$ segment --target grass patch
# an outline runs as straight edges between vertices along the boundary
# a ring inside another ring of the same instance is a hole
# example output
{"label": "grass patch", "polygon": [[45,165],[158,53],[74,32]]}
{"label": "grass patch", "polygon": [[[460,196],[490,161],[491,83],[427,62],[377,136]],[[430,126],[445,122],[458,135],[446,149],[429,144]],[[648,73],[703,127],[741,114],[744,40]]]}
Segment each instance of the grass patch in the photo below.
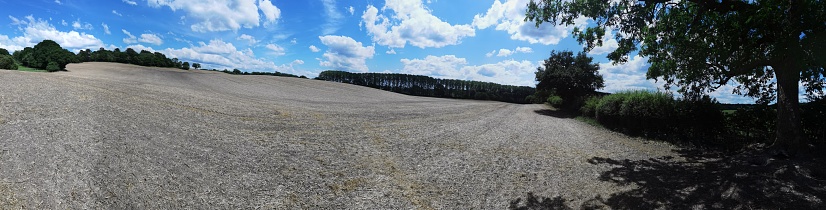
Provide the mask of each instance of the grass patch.
{"label": "grass patch", "polygon": [[32,68],[20,65],[18,65],[18,71],[33,72],[48,72],[48,71],[40,69]]}
{"label": "grass patch", "polygon": [[596,127],[603,127],[596,119],[588,117],[580,116],[575,117],[576,120],[583,122]]}
{"label": "grass patch", "polygon": [[728,109],[730,110],[722,110],[722,113],[728,115],[735,114],[736,112],[736,110],[732,109]]}

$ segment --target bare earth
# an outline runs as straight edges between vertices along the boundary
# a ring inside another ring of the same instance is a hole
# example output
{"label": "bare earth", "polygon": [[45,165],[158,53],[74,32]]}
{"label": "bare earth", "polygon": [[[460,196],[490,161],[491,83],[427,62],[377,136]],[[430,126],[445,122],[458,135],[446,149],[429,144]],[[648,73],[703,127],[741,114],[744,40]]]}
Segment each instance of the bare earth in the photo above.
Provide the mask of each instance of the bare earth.
{"label": "bare earth", "polygon": [[351,85],[304,79],[263,76],[241,76],[212,72],[151,68],[109,63],[69,64],[68,72],[50,73],[0,71],[0,209],[296,209],[503,209],[530,196],[561,199],[565,205],[578,207],[613,194],[636,189],[636,184],[619,184],[599,178],[605,172],[615,168],[618,164],[599,164],[608,160],[640,161],[675,155],[671,145],[631,139],[569,118],[556,117],[542,105],[522,105],[494,102],[416,97]]}

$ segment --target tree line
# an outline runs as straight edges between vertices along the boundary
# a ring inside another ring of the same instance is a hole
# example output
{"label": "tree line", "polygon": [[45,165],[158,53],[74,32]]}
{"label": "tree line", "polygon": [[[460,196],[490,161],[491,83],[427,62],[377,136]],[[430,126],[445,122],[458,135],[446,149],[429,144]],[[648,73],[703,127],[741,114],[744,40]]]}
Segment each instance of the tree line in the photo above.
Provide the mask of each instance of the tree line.
{"label": "tree line", "polygon": [[138,52],[131,48],[127,48],[124,52],[117,48],[112,51],[100,48],[96,51],[91,51],[90,49],[82,50],[77,54],[78,62],[112,62],[130,64],[153,67],[160,67],[177,68],[185,70],[189,70],[191,68],[199,69],[201,66],[197,63],[190,64],[189,62],[182,61],[175,58],[169,58],[161,52],[152,52],[145,50]]}
{"label": "tree line", "polygon": [[514,103],[530,103],[527,97],[535,93],[535,89],[531,87],[521,86],[503,85],[489,82],[471,81],[451,79],[440,79],[427,76],[392,73],[354,73],[330,70],[321,72],[316,79],[330,81],[352,84],[369,87],[410,95],[433,97],[462,99],[490,100]]}

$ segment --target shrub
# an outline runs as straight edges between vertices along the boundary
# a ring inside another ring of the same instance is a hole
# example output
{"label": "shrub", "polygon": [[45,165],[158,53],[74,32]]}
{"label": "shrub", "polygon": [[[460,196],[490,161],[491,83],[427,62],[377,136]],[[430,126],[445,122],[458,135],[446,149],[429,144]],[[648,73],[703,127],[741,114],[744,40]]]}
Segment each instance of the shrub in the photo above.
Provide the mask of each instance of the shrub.
{"label": "shrub", "polygon": [[57,62],[53,61],[49,61],[45,69],[46,70],[50,72],[53,72],[61,70],[61,68],[59,64]]}
{"label": "shrub", "polygon": [[595,116],[598,122],[605,126],[609,128],[616,128],[618,125],[621,118],[619,114],[620,108],[622,104],[626,97],[623,93],[618,93],[603,97],[598,104],[596,108]]}
{"label": "shrub", "polygon": [[593,96],[589,97],[585,100],[583,105],[580,109],[580,111],[582,115],[588,117],[593,118],[595,117],[596,109],[600,101],[601,97],[597,96]]}
{"label": "shrub", "polygon": [[563,105],[564,101],[560,96],[556,95],[550,95],[547,99],[547,103],[548,103],[552,106],[559,108]]}
{"label": "shrub", "polygon": [[0,55],[0,69],[6,69],[13,70],[17,70],[18,68],[17,64],[14,61],[13,57],[8,55]]}
{"label": "shrub", "polygon": [[680,129],[681,137],[694,140],[701,140],[707,143],[716,140],[725,133],[726,121],[725,116],[721,110],[720,104],[715,100],[707,96],[696,98],[684,98],[676,101],[675,108],[675,127]]}

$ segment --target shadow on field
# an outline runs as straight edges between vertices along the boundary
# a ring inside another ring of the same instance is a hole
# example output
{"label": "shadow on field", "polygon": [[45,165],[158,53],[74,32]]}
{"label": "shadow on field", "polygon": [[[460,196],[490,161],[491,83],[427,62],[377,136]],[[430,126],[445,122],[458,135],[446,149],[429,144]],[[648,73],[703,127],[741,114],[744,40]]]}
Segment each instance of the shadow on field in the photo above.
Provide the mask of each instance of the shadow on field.
{"label": "shadow on field", "polygon": [[578,116],[578,114],[576,113],[569,112],[558,110],[544,109],[540,109],[542,110],[534,110],[535,113],[543,115],[548,116],[559,118],[574,118]]}
{"label": "shadow on field", "polygon": [[[826,209],[826,173],[821,160],[778,160],[758,152],[740,154],[727,156],[705,153],[694,150],[680,150],[676,151],[686,160],[677,161],[670,157],[645,160],[616,160],[608,158],[594,157],[587,161],[592,164],[609,164],[613,169],[603,172],[599,178],[602,181],[610,182],[620,185],[635,185],[637,189],[613,194],[606,198],[598,197],[584,201],[580,209],[599,209],[607,207],[614,209],[757,209]],[[520,206],[522,198],[512,199],[510,205],[511,209],[572,209],[566,205],[564,199],[559,197],[553,199],[538,197],[530,193],[524,205]]]}

